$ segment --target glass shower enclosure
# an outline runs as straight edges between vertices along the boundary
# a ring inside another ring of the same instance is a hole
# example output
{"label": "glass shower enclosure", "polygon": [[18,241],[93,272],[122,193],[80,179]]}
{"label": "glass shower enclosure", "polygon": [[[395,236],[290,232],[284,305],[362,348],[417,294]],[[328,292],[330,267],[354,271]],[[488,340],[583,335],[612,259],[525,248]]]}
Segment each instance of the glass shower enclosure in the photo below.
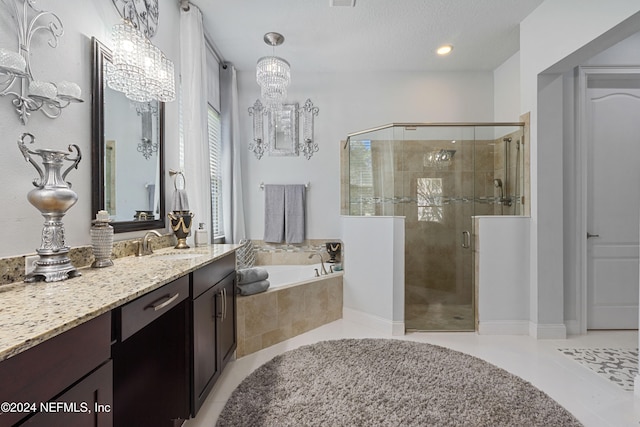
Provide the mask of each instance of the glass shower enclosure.
{"label": "glass shower enclosure", "polygon": [[476,329],[476,300],[473,217],[485,215],[528,215],[528,198],[525,194],[528,178],[523,123],[450,124],[392,124],[350,134],[341,149],[341,210],[343,215],[368,216],[405,216],[405,328],[410,331],[472,331]]}

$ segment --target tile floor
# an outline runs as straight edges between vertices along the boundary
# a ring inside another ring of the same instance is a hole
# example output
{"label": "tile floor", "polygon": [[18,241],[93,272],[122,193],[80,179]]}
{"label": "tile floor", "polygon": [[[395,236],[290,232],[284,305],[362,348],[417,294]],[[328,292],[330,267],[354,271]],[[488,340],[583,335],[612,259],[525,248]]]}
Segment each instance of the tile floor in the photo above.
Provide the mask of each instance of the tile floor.
{"label": "tile floor", "polygon": [[[578,348],[633,348],[638,346],[638,331],[606,331],[590,333],[584,336],[572,336],[565,340],[536,340],[527,336],[483,336],[472,333],[412,333],[396,338],[429,343],[446,347],[481,358],[525,379],[548,394],[576,416],[587,427],[619,427],[640,425],[640,398],[635,398],[633,393],[625,390],[563,354],[557,349]],[[238,384],[252,371],[278,354],[308,344],[324,340],[347,338],[391,338],[372,329],[343,320],[338,320],[263,350],[230,362],[195,419],[187,421],[186,427],[213,426],[227,399]]]}

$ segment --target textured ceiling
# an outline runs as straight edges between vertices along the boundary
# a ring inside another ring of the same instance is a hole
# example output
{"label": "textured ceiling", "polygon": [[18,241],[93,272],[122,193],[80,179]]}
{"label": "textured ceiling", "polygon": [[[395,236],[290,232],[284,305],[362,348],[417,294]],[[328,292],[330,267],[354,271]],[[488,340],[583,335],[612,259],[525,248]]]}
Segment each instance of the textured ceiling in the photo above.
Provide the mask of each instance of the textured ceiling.
{"label": "textured ceiling", "polygon": [[[263,42],[263,35],[273,30],[284,35],[285,43],[275,49],[275,54],[288,60],[293,70],[328,72],[341,71],[393,71],[492,70],[519,50],[519,23],[544,0],[356,0],[356,7],[329,7],[330,0],[189,0],[202,10],[205,28],[224,59],[244,71],[254,69],[258,57],[272,54],[272,48]],[[454,50],[448,57],[438,57],[434,51],[441,44],[453,44]]]}

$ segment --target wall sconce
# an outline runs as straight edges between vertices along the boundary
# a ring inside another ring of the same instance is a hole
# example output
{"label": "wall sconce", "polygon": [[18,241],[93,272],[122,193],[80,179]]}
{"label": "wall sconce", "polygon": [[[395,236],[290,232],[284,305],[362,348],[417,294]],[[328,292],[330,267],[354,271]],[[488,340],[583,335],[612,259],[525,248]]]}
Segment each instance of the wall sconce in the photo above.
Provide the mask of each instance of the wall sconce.
{"label": "wall sconce", "polygon": [[142,135],[141,142],[138,142],[137,151],[141,153],[145,159],[149,160],[153,154],[158,152],[158,144],[157,139],[154,143],[152,127],[153,129],[153,114],[152,110],[148,109],[145,111],[138,111],[138,115],[141,116]]}
{"label": "wall sconce", "polygon": [[254,103],[253,107],[249,107],[248,111],[250,116],[253,116],[253,141],[249,145],[249,150],[252,151],[259,161],[265,152],[264,141],[264,117],[267,111],[263,106],[259,99]]}
{"label": "wall sconce", "polygon": [[[49,33],[51,37],[48,42],[50,47],[55,48],[64,32],[62,23],[58,16],[51,12],[35,9],[33,0],[10,0],[1,2],[9,9],[9,13],[13,18],[17,31],[19,52],[0,48],[0,96],[10,95],[14,97],[12,102],[22,123],[26,125],[31,112],[40,110],[44,115],[52,119],[60,116],[62,109],[67,107],[72,102],[82,102],[80,87],[75,83],[63,81],[56,84],[49,82],[34,80],[30,64],[31,48],[31,42],[35,33],[39,31],[44,31]],[[18,7],[21,1],[23,10]]]}
{"label": "wall sconce", "polygon": [[299,149],[304,154],[307,159],[311,158],[313,154],[319,150],[318,144],[314,142],[314,117],[318,115],[319,111],[319,107],[314,107],[310,99],[307,99],[303,106],[299,109],[299,114],[302,119],[303,138],[299,143]]}
{"label": "wall sconce", "polygon": [[[284,156],[298,156],[301,151],[307,159],[311,158],[315,152],[319,151],[319,146],[314,140],[314,117],[318,115],[320,109],[314,106],[309,98],[301,108],[296,104],[286,104],[276,107],[264,107],[258,98],[253,106],[248,109],[249,115],[253,117],[253,141],[249,144],[249,148],[259,161],[267,150],[271,155]],[[269,126],[267,143],[264,142],[264,125],[265,117],[268,117]],[[298,128],[298,121],[302,120],[302,139],[299,141]]]}

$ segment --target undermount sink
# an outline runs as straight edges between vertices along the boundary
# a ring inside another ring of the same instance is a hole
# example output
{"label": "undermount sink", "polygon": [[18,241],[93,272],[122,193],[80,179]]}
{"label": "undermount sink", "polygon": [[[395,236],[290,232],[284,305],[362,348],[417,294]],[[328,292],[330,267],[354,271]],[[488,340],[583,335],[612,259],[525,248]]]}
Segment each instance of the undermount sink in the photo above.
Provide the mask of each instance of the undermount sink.
{"label": "undermount sink", "polygon": [[179,253],[171,252],[173,253],[159,254],[155,254],[151,255],[154,259],[169,260],[182,260],[191,259],[203,256],[206,254],[198,253]]}

